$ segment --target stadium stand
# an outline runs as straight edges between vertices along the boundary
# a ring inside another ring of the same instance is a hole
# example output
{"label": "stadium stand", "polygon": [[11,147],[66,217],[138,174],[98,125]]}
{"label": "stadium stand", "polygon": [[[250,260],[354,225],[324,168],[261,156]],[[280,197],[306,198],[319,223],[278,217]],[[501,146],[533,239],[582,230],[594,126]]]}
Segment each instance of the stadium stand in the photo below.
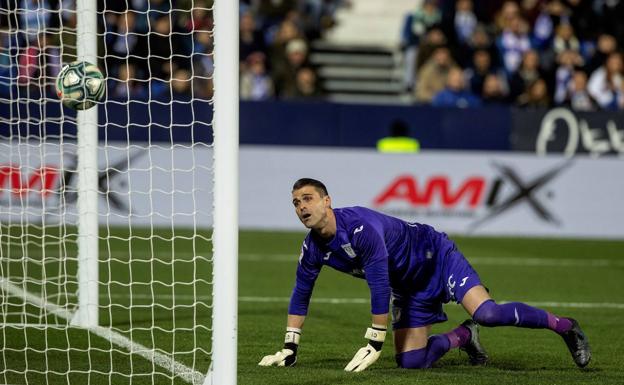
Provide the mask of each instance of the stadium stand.
{"label": "stadium stand", "polygon": [[[445,88],[447,75],[457,66],[463,70],[463,92],[472,93],[484,105],[503,104],[531,107],[549,107],[559,105],[587,111],[598,109],[616,110],[624,108],[624,68],[620,51],[624,37],[624,29],[618,21],[624,16],[624,1],[607,2],[578,0],[492,1],[470,0],[449,1],[435,0],[399,0],[387,3],[370,0],[352,0],[343,2],[305,0],[288,2],[292,8],[282,13],[282,22],[292,21],[297,32],[286,40],[297,37],[307,39],[307,67],[315,70],[320,89],[314,96],[324,95],[326,100],[399,103],[429,103]],[[325,15],[331,21],[315,24],[324,26],[312,32],[305,28],[310,3],[333,5]],[[251,1],[246,9],[260,25],[266,25],[267,17],[262,14],[262,2]],[[274,49],[268,56],[269,67],[280,58]],[[451,60],[440,59],[439,48],[447,48]],[[266,38],[277,23],[273,17],[271,26],[262,29]],[[280,92],[278,85],[277,98],[289,98]],[[435,72],[436,82],[428,78]]]}

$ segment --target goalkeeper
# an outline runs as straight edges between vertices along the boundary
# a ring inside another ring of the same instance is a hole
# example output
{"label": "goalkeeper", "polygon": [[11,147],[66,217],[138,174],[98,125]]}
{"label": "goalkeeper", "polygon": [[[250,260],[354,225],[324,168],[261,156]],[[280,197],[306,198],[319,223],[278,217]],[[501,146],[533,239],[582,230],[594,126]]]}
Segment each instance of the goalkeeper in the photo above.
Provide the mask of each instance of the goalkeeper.
{"label": "goalkeeper", "polygon": [[[481,283],[478,275],[452,241],[444,234],[427,225],[407,222],[361,207],[333,208],[326,187],[320,181],[305,178],[297,181],[293,186],[292,197],[297,216],[310,231],[303,243],[296,275],[296,283],[290,301],[284,348],[273,355],[266,356],[259,362],[261,366],[295,366],[301,333],[315,281],[323,265],[366,280],[371,292],[372,325],[366,331],[367,345],[359,350],[344,370],[358,372],[370,366],[379,358],[385,338],[390,302],[392,306],[392,323],[397,365],[403,368],[428,368],[452,348],[460,348],[467,353],[470,363],[474,365],[485,365],[488,357],[479,340],[477,323],[484,326],[511,326],[551,330],[562,336],[577,366],[584,367],[590,362],[591,352],[587,339],[575,320],[556,316],[548,312],[519,302],[499,304],[494,301]],[[452,300],[461,304],[472,318],[445,334],[430,335],[432,325],[448,320],[441,305]]]}

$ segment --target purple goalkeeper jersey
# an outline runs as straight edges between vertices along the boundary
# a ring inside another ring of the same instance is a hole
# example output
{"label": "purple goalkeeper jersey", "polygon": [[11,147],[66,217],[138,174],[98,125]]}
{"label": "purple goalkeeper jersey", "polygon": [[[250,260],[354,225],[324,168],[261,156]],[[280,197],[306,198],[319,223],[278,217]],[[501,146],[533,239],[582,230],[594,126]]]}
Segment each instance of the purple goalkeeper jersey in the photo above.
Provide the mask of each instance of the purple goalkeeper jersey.
{"label": "purple goalkeeper jersey", "polygon": [[290,301],[289,314],[306,315],[315,281],[323,265],[327,265],[337,270],[366,280],[371,291],[371,313],[376,314],[388,313],[391,293],[413,293],[422,292],[424,299],[438,296],[440,279],[436,273],[436,263],[442,263],[443,258],[439,258],[440,242],[450,242],[430,226],[416,223],[409,223],[364,207],[347,207],[334,209],[337,227],[335,237],[328,241],[321,238],[312,231],[306,237],[303,244],[296,276],[296,283]]}

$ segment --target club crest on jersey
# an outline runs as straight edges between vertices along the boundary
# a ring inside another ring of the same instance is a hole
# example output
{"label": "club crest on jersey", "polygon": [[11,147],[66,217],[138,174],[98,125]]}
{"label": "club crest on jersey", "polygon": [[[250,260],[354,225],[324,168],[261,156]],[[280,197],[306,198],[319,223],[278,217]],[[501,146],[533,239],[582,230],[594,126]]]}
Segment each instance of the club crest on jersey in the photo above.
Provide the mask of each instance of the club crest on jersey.
{"label": "club crest on jersey", "polygon": [[345,244],[341,245],[342,248],[345,252],[350,258],[354,258],[357,256],[350,243]]}

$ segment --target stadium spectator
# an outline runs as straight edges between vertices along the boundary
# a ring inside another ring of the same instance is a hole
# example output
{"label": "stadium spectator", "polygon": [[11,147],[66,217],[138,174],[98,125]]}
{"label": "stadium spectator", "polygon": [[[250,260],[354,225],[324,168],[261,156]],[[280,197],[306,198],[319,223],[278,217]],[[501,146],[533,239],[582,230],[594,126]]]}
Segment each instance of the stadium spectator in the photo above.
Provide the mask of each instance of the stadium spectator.
{"label": "stadium spectator", "polygon": [[116,77],[110,77],[108,84],[108,98],[127,100],[134,99],[141,99],[143,100],[147,98],[147,90],[144,84],[137,79],[135,65],[131,63],[119,66]]}
{"label": "stadium spectator", "polygon": [[286,52],[286,58],[285,62],[276,64],[273,77],[275,84],[276,92],[278,96],[287,95],[295,95],[297,92],[296,75],[299,69],[308,64],[307,62],[308,48],[306,42],[301,39],[295,39],[288,42],[285,50]]}
{"label": "stadium spectator", "polygon": [[467,44],[472,37],[477,27],[477,18],[473,11],[473,4],[472,0],[457,0],[454,18],[454,31],[458,43],[462,45]]}
{"label": "stadium spectator", "polygon": [[[406,67],[406,75],[404,81],[407,89],[411,89],[415,83],[414,75],[420,67],[417,63],[417,57],[423,53],[419,53],[423,38],[430,29],[438,25],[442,19],[442,15],[437,5],[436,0],[425,0],[422,7],[406,15],[403,25],[401,37],[401,46],[404,52]],[[446,44],[446,36],[443,43],[437,35],[430,38],[428,43],[437,45]],[[424,63],[427,58],[422,56],[419,63]],[[440,29],[440,33],[444,36],[443,32]]]}
{"label": "stadium spectator", "polygon": [[573,50],[567,50],[562,52],[558,56],[558,66],[555,73],[555,90],[553,99],[555,104],[564,104],[569,98],[570,84],[572,81],[576,68],[580,68],[583,64],[582,58],[578,52]]}
{"label": "stadium spectator", "polygon": [[560,54],[565,51],[572,50],[570,51],[580,52],[580,43],[578,39],[575,35],[572,25],[566,22],[562,23],[557,27],[555,37],[553,41],[553,50],[556,56]]}
{"label": "stadium spectator", "polygon": [[49,26],[50,26],[54,13],[50,3],[48,0],[23,0],[17,2],[22,9],[18,14],[20,18],[19,30],[26,35],[26,40],[33,43],[39,36],[42,31],[46,31]]}
{"label": "stadium spectator", "polygon": [[588,86],[588,92],[601,108],[611,110],[624,108],[624,100],[623,79],[624,65],[622,61],[622,57],[619,52],[615,52],[609,55],[604,65],[593,72],[589,79]]}
{"label": "stadium spectator", "polygon": [[526,92],[529,85],[534,83],[538,78],[543,77],[540,68],[539,55],[537,51],[533,50],[528,50],[523,56],[520,68],[509,77],[509,82],[510,94],[513,100],[521,94]]}
{"label": "stadium spectator", "polygon": [[480,99],[474,94],[470,90],[466,90],[466,84],[463,71],[458,67],[454,67],[449,70],[446,87],[432,98],[432,105],[439,107],[456,107],[461,108],[476,107],[481,105]]}
{"label": "stadium spectator", "polygon": [[156,15],[152,22],[151,26],[154,32],[148,35],[147,43],[147,47],[143,47],[142,53],[142,57],[147,58],[147,63],[148,73],[152,78],[156,78],[164,80],[168,80],[171,75],[171,71],[170,67],[172,54],[172,47],[176,47],[175,37],[176,35],[172,35],[171,22],[168,14],[164,13],[153,13]]}
{"label": "stadium spectator", "polygon": [[296,39],[304,41],[302,31],[298,28],[296,24],[289,20],[285,20],[280,25],[279,29],[271,43],[269,50],[271,68],[275,69],[277,67],[284,66],[286,63],[286,48],[289,42]]}
{"label": "stadium spectator", "polygon": [[193,95],[191,73],[188,69],[182,68],[177,68],[173,73],[171,80],[171,92],[172,100],[189,100]]}
{"label": "stadium spectator", "polygon": [[530,40],[528,34],[528,26],[525,20],[518,16],[511,18],[505,26],[502,35],[498,38],[497,43],[503,65],[508,74],[512,75],[517,71],[521,64],[523,56],[531,47]]}
{"label": "stadium spectator", "polygon": [[133,61],[132,53],[136,51],[139,40],[138,34],[134,33],[136,16],[133,11],[128,11],[118,15],[112,15],[115,21],[113,30],[109,31],[105,34],[105,45],[107,66],[110,70],[111,75],[117,75],[117,68],[122,66],[129,60]]}
{"label": "stadium spectator", "polygon": [[296,9],[297,5],[297,0],[257,0],[256,3],[257,16],[261,22],[263,30],[269,31],[285,19],[288,13]]}
{"label": "stadium spectator", "polygon": [[240,98],[243,100],[264,100],[271,99],[274,95],[274,87],[273,82],[266,69],[266,56],[261,52],[254,52],[247,57],[246,64],[243,68],[240,77]]}
{"label": "stadium spectator", "polygon": [[542,4],[542,10],[535,21],[533,31],[533,47],[541,50],[551,46],[554,36],[555,31],[564,20],[567,24],[569,16],[569,11],[565,4],[560,0],[549,0]]}
{"label": "stadium spectator", "polygon": [[440,23],[442,19],[442,15],[437,5],[437,0],[425,0],[422,6],[407,15],[406,15],[402,31],[402,43],[405,48],[410,47],[418,47],[420,41],[426,32],[432,27]]}
{"label": "stadium spectator", "polygon": [[341,7],[349,5],[343,0],[302,0],[300,6],[302,17],[304,31],[307,39],[312,40],[322,37],[325,32],[335,25],[335,12]]}
{"label": "stadium spectator", "polygon": [[465,77],[470,90],[473,94],[480,94],[483,88],[483,84],[486,76],[494,71],[490,54],[487,50],[477,50],[473,55],[473,59],[471,67],[465,70]]}
{"label": "stadium spectator", "polygon": [[189,31],[203,30],[204,31],[211,31],[213,28],[213,21],[212,16],[210,13],[210,7],[208,3],[204,0],[193,0],[193,6],[191,12],[191,16],[187,22],[186,29]]}
{"label": "stadium spectator", "polygon": [[432,27],[425,35],[418,48],[416,59],[416,65],[415,70],[417,75],[424,63],[428,61],[436,49],[443,46],[448,48],[448,40],[445,34],[441,28],[437,27]]}
{"label": "stadium spectator", "polygon": [[430,103],[434,96],[444,88],[446,84],[448,75],[451,69],[457,67],[451,56],[448,48],[444,47],[438,47],[433,53],[430,59],[423,65],[418,74],[418,79],[415,90],[415,98],[417,102],[424,103]]}
{"label": "stadium spectator", "polygon": [[496,33],[500,33],[504,31],[512,21],[520,16],[520,8],[517,2],[512,0],[506,0],[502,5],[500,9],[494,17],[494,25]]}
{"label": "stadium spectator", "polygon": [[54,85],[55,79],[61,69],[60,52],[58,45],[52,43],[53,37],[50,33],[42,32],[33,40],[31,44],[21,49],[17,57],[17,82],[19,86],[32,86],[33,90],[42,89],[49,87],[48,91],[54,92]]}
{"label": "stadium spectator", "polygon": [[572,80],[569,85],[569,89],[566,102],[572,109],[580,111],[592,111],[596,109],[596,103],[587,90],[587,75],[581,69],[574,72]]}
{"label": "stadium spectator", "polygon": [[13,58],[11,54],[10,43],[11,38],[10,33],[6,30],[0,26],[0,94],[4,95],[9,93],[9,87],[10,87],[13,69]]}
{"label": "stadium spectator", "polygon": [[596,39],[599,29],[599,22],[596,13],[594,12],[593,1],[583,0],[568,0],[567,3],[570,10],[570,15],[569,19],[578,38],[582,41],[588,41]]}
{"label": "stadium spectator", "polygon": [[478,24],[471,38],[465,44],[458,46],[457,60],[462,67],[469,67],[472,63],[472,59],[475,52],[479,50],[485,50],[490,54],[491,62],[494,67],[499,67],[498,51],[484,25]]}
{"label": "stadium spectator", "polygon": [[255,52],[259,52],[266,54],[267,52],[263,33],[259,30],[256,27],[255,21],[252,14],[248,12],[242,14],[240,18],[239,35],[239,59],[242,65],[246,61],[249,55]]}
{"label": "stadium spectator", "polygon": [[62,0],[61,4],[62,7],[60,13],[60,22],[62,23],[63,27],[58,35],[60,40],[58,45],[63,47],[62,52],[61,51],[62,57],[61,61],[64,63],[68,63],[76,60],[77,49],[76,38],[77,14],[73,11],[76,7],[75,0]]}
{"label": "stadium spectator", "polygon": [[316,73],[312,67],[302,67],[297,70],[296,76],[294,94],[285,93],[284,97],[290,99],[319,99],[323,96],[317,77]]}
{"label": "stadium spectator", "polygon": [[603,66],[606,60],[610,55],[618,50],[618,44],[616,40],[612,35],[606,34],[600,34],[597,39],[596,49],[589,58],[587,65],[585,69],[587,74],[590,74],[600,67]]}
{"label": "stadium spectator", "polygon": [[517,101],[517,105],[521,107],[544,108],[550,107],[550,98],[548,92],[547,84],[545,80],[541,78],[539,78],[530,83],[526,91],[518,97]]}
{"label": "stadium spectator", "polygon": [[594,3],[594,7],[599,9],[600,15],[600,23],[604,30],[606,32],[614,36],[617,41],[622,42],[624,41],[624,23],[622,22],[624,19],[624,2],[621,0],[596,0]]}
{"label": "stadium spectator", "polygon": [[502,77],[493,73],[490,73],[485,77],[481,94],[481,99],[484,105],[501,105],[508,102],[507,90],[504,82],[502,79]]}

